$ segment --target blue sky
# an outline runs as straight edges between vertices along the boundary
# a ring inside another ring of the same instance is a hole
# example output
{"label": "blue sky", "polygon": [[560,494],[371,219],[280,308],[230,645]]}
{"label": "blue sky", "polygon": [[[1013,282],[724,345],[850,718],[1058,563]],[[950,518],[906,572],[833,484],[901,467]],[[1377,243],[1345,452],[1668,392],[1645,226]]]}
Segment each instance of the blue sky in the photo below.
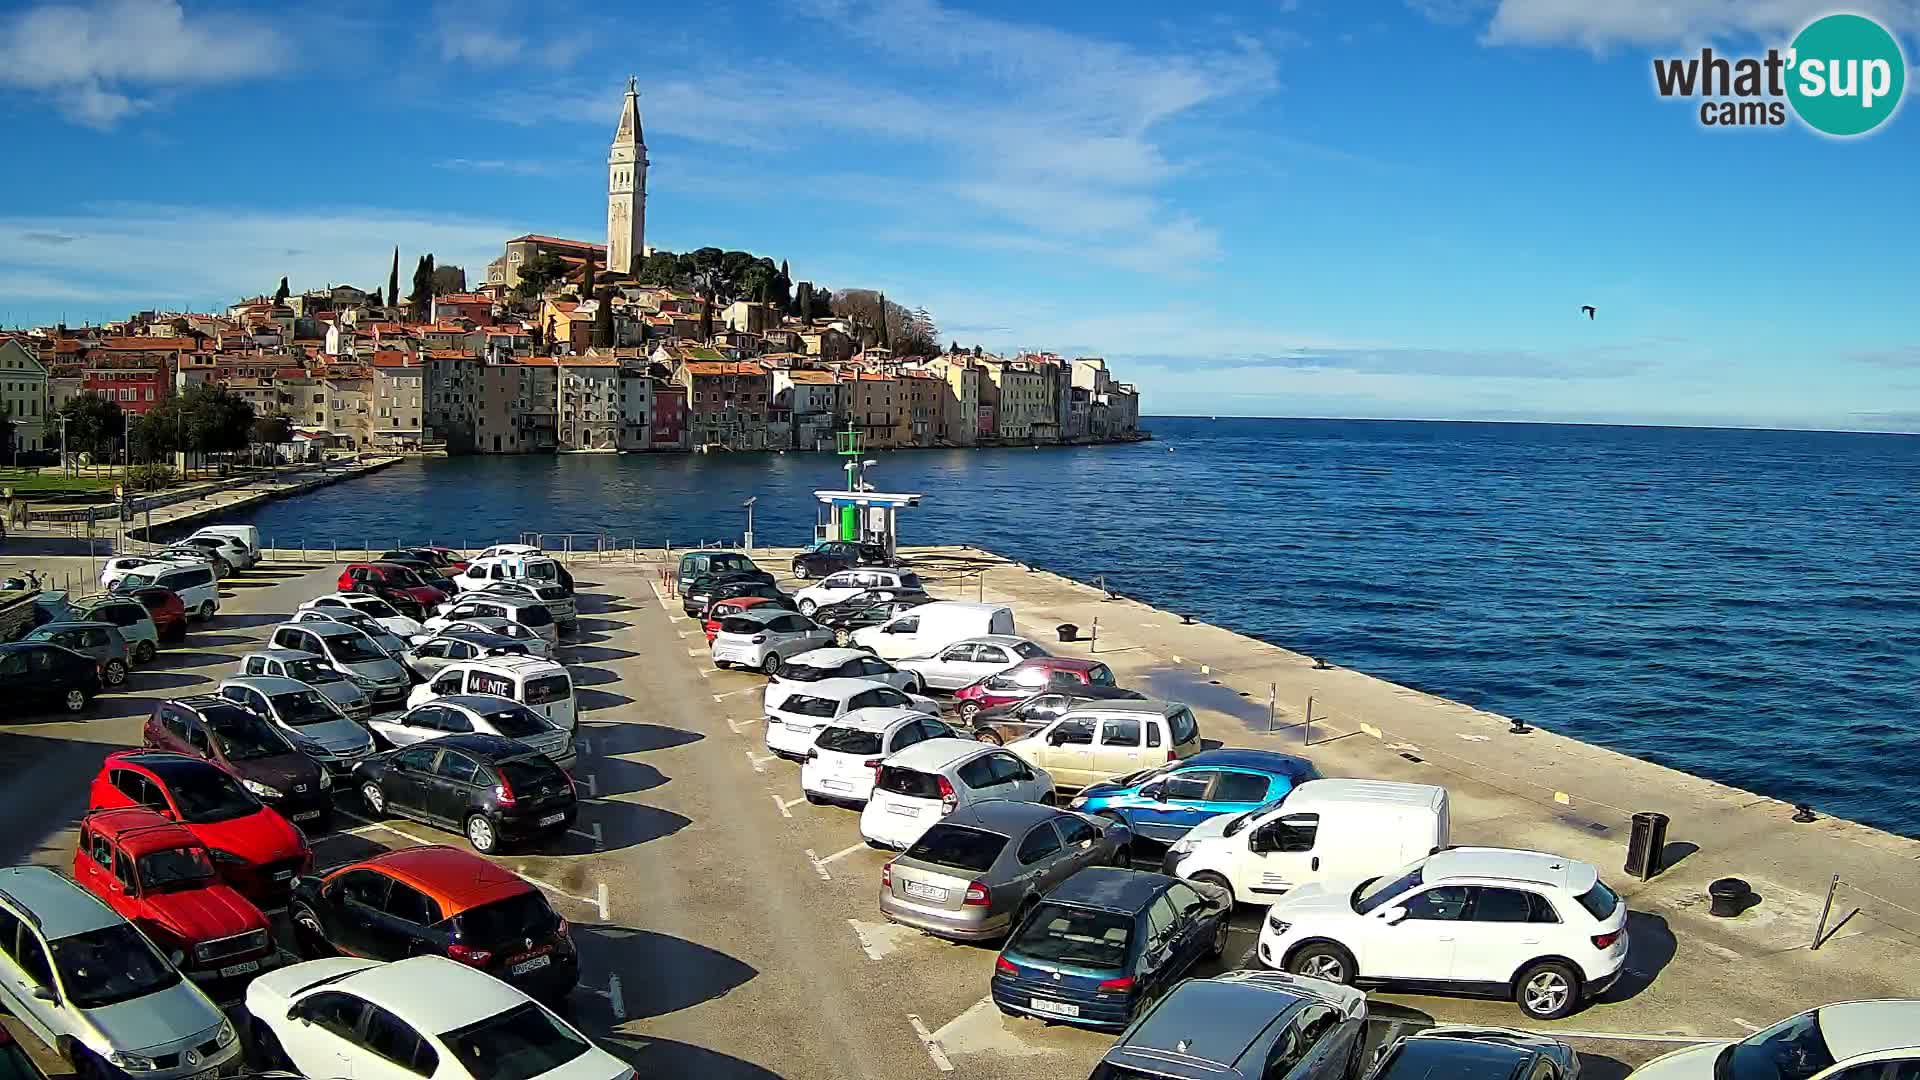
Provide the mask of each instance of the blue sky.
{"label": "blue sky", "polygon": [[[965,343],[1107,356],[1142,389],[1147,412],[1695,423],[1920,430],[1919,207],[1920,117],[1906,110],[1866,139],[1828,140],[1803,128],[1703,130],[1691,106],[1652,93],[1651,57],[1781,46],[1825,4],[1803,0],[1285,0],[1224,5],[943,3],[938,0],[810,0],[770,7],[721,1],[693,9],[509,3],[245,5],[102,0],[0,5],[0,114],[10,151],[0,191],[0,322],[95,321],[153,305],[207,309],[275,285],[383,284],[392,245],[479,271],[507,236],[533,231],[600,239],[604,231],[605,156],[627,72],[638,75],[651,160],[648,242],[678,251],[709,244],[788,259],[797,279],[884,289]],[[1917,0],[1885,0],[1852,9],[1879,16],[1916,51]]]}

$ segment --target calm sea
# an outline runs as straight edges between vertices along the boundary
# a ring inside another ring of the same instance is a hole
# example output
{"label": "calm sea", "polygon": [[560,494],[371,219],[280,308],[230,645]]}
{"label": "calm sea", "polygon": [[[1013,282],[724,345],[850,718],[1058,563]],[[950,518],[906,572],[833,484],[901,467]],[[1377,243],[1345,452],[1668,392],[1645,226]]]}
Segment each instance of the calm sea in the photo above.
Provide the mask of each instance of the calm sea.
{"label": "calm sea", "polygon": [[[1320,657],[1653,760],[1909,835],[1920,836],[1920,746],[1912,727],[1920,684],[1920,438],[1878,435],[1496,424],[1153,418],[1154,443],[1100,448],[882,452],[868,477],[880,490],[926,492],[924,506],[903,515],[903,543],[968,543],[1086,580],[1104,574],[1110,588]],[[837,458],[795,455],[491,457],[413,463],[260,510],[254,520],[273,538],[384,544],[395,538],[491,543],[531,530],[613,533],[652,546],[740,534],[751,495],[760,543],[797,544],[811,539],[814,488],[844,486]]]}

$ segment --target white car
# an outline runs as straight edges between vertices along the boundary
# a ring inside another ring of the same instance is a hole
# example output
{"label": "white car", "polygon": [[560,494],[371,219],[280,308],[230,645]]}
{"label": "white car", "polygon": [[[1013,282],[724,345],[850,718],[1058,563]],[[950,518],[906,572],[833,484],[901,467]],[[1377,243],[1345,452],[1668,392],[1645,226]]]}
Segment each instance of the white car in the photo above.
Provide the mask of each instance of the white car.
{"label": "white car", "polygon": [[778,671],[784,661],[812,650],[834,644],[834,633],[805,616],[779,609],[767,607],[750,609],[724,617],[710,648],[715,667],[739,666],[759,669],[769,674]]}
{"label": "white car", "polygon": [[198,532],[179,542],[179,546],[189,546],[211,552],[221,557],[234,569],[247,569],[258,563],[258,554],[243,542],[231,536]]}
{"label": "white car", "polygon": [[415,639],[416,643],[432,637],[442,637],[463,633],[491,634],[510,638],[526,646],[529,654],[544,658],[552,658],[553,644],[531,628],[506,618],[494,617],[475,617],[448,622],[436,631],[427,631]]}
{"label": "white car", "polygon": [[542,554],[542,550],[538,547],[530,545],[515,543],[508,543],[491,546],[483,550],[469,560],[469,564],[480,560],[512,555],[525,556]]}
{"label": "white car", "polygon": [[406,640],[389,631],[374,619],[355,610],[339,608],[319,608],[304,606],[295,612],[289,622],[296,623],[328,622],[346,625],[361,631],[390,658],[403,662],[411,658],[411,646]]}
{"label": "white car", "polygon": [[301,1075],[315,1077],[392,1078],[431,1077],[435,1080],[538,1080],[635,1080],[635,1070],[603,1050],[536,999],[485,972],[441,955],[420,955],[389,963],[344,956],[294,964],[249,982],[244,999],[264,1058],[283,1058]]}
{"label": "white car", "polygon": [[454,623],[478,619],[499,620],[523,627],[550,648],[558,645],[558,629],[551,611],[537,595],[522,596],[494,594],[489,591],[465,594],[443,606],[423,622],[421,633],[440,634]]}
{"label": "white car", "polygon": [[515,739],[543,754],[564,770],[571,771],[578,757],[571,733],[524,705],[500,696],[463,694],[433,698],[397,716],[389,716],[371,721],[367,726],[379,738],[396,748],[452,734],[480,733]]}
{"label": "white car", "polygon": [[790,683],[809,683],[834,678],[858,678],[886,684],[909,693],[924,693],[923,682],[917,673],[900,671],[894,665],[863,650],[837,647],[815,649],[800,656],[788,659],[770,680],[769,687]]}
{"label": "white car", "polygon": [[121,555],[107,558],[103,564],[99,579],[100,588],[105,591],[112,591],[113,587],[129,574],[142,571],[146,568],[193,566],[204,564],[182,560],[163,559],[141,555]]}
{"label": "white car", "polygon": [[402,614],[384,599],[366,593],[337,593],[319,597],[301,604],[298,610],[343,611],[357,612],[367,617],[388,633],[404,639],[423,632],[422,623]]}
{"label": "white car", "polygon": [[916,743],[937,738],[962,738],[951,726],[917,709],[900,707],[869,707],[846,713],[824,728],[806,753],[800,773],[801,788],[809,803],[833,802],[864,805],[870,797],[879,767],[885,758]]}
{"label": "white car", "polygon": [[834,572],[816,583],[793,593],[799,611],[809,616],[818,608],[868,593],[873,599],[885,599],[908,594],[925,594],[925,586],[915,573],[908,571],[879,568],[861,568]]}
{"label": "white car", "polygon": [[1453,848],[1423,858],[1393,873],[1371,878],[1303,883],[1275,901],[1262,925],[1256,951],[1262,965],[1339,983],[1416,983],[1426,987],[1510,987],[1520,1010],[1534,1020],[1562,1019],[1614,983],[1628,952],[1627,907],[1598,877],[1594,866],[1557,855],[1513,849]]}
{"label": "white car", "polygon": [[1006,670],[1027,659],[1050,655],[1043,646],[1026,638],[1009,635],[989,635],[957,641],[929,655],[902,659],[893,662],[898,669],[918,674],[927,688],[944,690],[956,690]]}
{"label": "white car", "polygon": [[871,843],[898,850],[910,848],[926,830],[962,805],[991,800],[1037,802],[1052,805],[1057,801],[1053,780],[1045,770],[1033,767],[1001,748],[967,739],[930,739],[907,748],[882,762],[860,820],[861,836]]}
{"label": "white car", "polygon": [[[1920,1071],[1920,999],[1856,1000],[1824,1005],[1785,1019],[1738,1042],[1707,1042],[1680,1049],[1649,1061],[1634,1071],[1627,1080],[1715,1080],[1720,1077],[1767,1080],[1837,1080],[1841,1077],[1906,1080]],[[1795,1064],[1790,1072],[1781,1065],[1787,1061]]]}
{"label": "white car", "polygon": [[802,760],[818,735],[830,722],[857,710],[879,707],[910,708],[936,718],[941,714],[938,703],[929,698],[905,693],[893,687],[860,678],[835,678],[812,683],[770,684],[765,691],[766,745],[774,754],[793,760]]}

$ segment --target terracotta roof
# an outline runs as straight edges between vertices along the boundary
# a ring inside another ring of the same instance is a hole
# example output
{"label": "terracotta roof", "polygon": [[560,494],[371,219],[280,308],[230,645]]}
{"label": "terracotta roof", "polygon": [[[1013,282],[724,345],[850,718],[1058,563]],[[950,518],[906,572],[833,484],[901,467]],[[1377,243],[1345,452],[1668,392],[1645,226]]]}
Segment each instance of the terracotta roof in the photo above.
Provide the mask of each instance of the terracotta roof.
{"label": "terracotta roof", "polygon": [[818,385],[834,385],[837,381],[831,372],[808,369],[793,369],[786,372],[786,376],[789,381],[797,384]]}
{"label": "terracotta roof", "polygon": [[484,303],[491,304],[491,299],[479,293],[453,293],[439,296],[436,301],[461,304]]}
{"label": "terracotta roof", "polygon": [[281,380],[302,379],[308,377],[308,371],[301,367],[281,367],[274,370],[274,377]]}
{"label": "terracotta roof", "polygon": [[571,356],[556,358],[557,365],[564,367],[619,367],[619,360],[611,356]]}
{"label": "terracotta roof", "polygon": [[486,336],[525,336],[531,332],[523,328],[496,326],[483,328]]}
{"label": "terracotta roof", "polygon": [[729,362],[690,362],[685,365],[686,370],[696,376],[765,376],[768,372],[758,364]]}
{"label": "terracotta roof", "polygon": [[414,368],[418,366],[414,359],[413,354],[401,351],[382,351],[374,353],[371,359],[372,366],[376,368]]}
{"label": "terracotta roof", "polygon": [[602,252],[606,250],[605,245],[597,244],[539,234],[527,234],[510,239],[507,243],[531,242],[549,246],[568,247],[579,249],[589,249]]}
{"label": "terracotta roof", "polygon": [[445,349],[443,350],[430,350],[427,355],[434,359],[460,359],[478,361],[479,358],[468,352],[455,349]]}
{"label": "terracotta roof", "polygon": [[137,337],[115,338],[102,338],[95,347],[108,350],[143,351],[183,351],[195,349],[197,342],[191,337]]}

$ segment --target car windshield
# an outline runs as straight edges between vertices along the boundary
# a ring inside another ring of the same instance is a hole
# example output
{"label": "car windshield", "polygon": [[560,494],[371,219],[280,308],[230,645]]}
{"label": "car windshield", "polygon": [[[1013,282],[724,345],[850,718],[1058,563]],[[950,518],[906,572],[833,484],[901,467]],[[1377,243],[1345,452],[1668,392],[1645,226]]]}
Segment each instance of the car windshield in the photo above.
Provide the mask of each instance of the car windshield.
{"label": "car windshield", "polygon": [[833,668],[824,668],[811,666],[801,661],[789,661],[780,668],[779,677],[784,680],[805,682],[820,681],[832,676]]}
{"label": "car windshield", "polygon": [[985,872],[992,866],[1009,840],[1006,836],[975,828],[942,822],[934,825],[904,853],[906,858],[961,870],[971,874]]}
{"label": "car windshield", "polygon": [[528,1002],[500,1014],[439,1036],[473,1080],[527,1080],[553,1071],[588,1052],[590,1044],[551,1017],[538,1003]]}
{"label": "car windshield", "polygon": [[527,891],[466,910],[455,916],[452,927],[462,942],[488,946],[520,939],[537,938],[552,932],[558,920],[551,907],[537,890],[530,887]]}
{"label": "car windshield", "polygon": [[301,690],[271,696],[271,702],[275,712],[284,722],[296,726],[302,726],[339,719],[339,713],[323,695],[313,690]]}
{"label": "car windshield", "polygon": [[509,786],[515,789],[531,790],[542,786],[559,774],[559,770],[542,758],[527,758],[523,757],[498,762],[494,767],[502,774]]}
{"label": "car windshield", "polygon": [[152,574],[130,573],[122,577],[116,584],[116,589],[131,589],[152,586],[156,580]]}
{"label": "car windshield", "polygon": [[395,564],[389,564],[384,570],[384,575],[391,584],[408,588],[419,587],[424,584],[420,577],[412,569]]}
{"label": "car windshield", "polygon": [[516,705],[512,707],[502,707],[485,713],[485,720],[494,731],[507,738],[525,738],[557,730],[555,726],[543,717],[522,706]]}
{"label": "car windshield", "polygon": [[400,613],[385,601],[376,597],[370,597],[354,601],[352,606],[356,611],[373,618],[397,618]]}
{"label": "car windshield", "polygon": [[719,630],[724,633],[736,635],[756,635],[765,630],[765,625],[757,620],[741,616],[729,616],[721,621]]}
{"label": "car windshield", "polygon": [[316,686],[345,680],[345,676],[316,658],[301,658],[284,662],[283,667],[285,676],[294,680]]}
{"label": "car windshield", "polygon": [[333,658],[341,663],[360,663],[387,659],[387,655],[364,633],[335,635],[326,639]]}
{"label": "car windshield", "polygon": [[882,746],[881,733],[840,726],[829,726],[815,740],[815,746],[824,751],[860,756],[879,754]]}
{"label": "car windshield", "polygon": [[180,981],[180,975],[131,924],[122,922],[50,942],[52,962],[70,1004],[79,1009],[97,1009],[171,988]]}
{"label": "car windshield", "polygon": [[1022,641],[1012,646],[1012,650],[1015,654],[1023,659],[1029,659],[1049,655],[1038,645],[1029,641]]}
{"label": "car windshield", "polygon": [[150,892],[182,888],[192,888],[211,881],[216,873],[204,848],[197,845],[151,852],[138,858],[137,875],[142,888]]}
{"label": "car windshield", "polygon": [[569,677],[562,673],[530,679],[525,682],[524,700],[527,705],[538,705],[561,701],[571,697],[572,689]]}
{"label": "car windshield", "polygon": [[1043,902],[1005,949],[1017,957],[1112,970],[1126,965],[1133,924],[1132,915],[1087,909]]}
{"label": "car windshield", "polygon": [[204,721],[218,743],[224,756],[231,761],[251,760],[293,753],[293,747],[279,730],[252,712],[239,708],[209,709],[202,714]]}
{"label": "car windshield", "polygon": [[1789,1018],[1722,1051],[1715,1062],[1715,1080],[1804,1080],[1832,1066],[1835,1060],[1824,1039],[1817,1010]]}
{"label": "car windshield", "polygon": [[1224,826],[1223,835],[1228,836],[1236,835],[1240,832],[1255,818],[1268,813],[1278,808],[1284,801],[1286,797],[1282,796],[1253,809],[1235,816]]}
{"label": "car windshield", "polygon": [[553,582],[558,581],[557,564],[549,562],[529,562],[524,565],[524,576],[530,580],[545,582]]}
{"label": "car windshield", "polygon": [[1367,914],[1394,898],[1422,884],[1423,860],[1411,865],[1399,873],[1366,879],[1355,889],[1352,899],[1352,907],[1359,914]]}
{"label": "car windshield", "polygon": [[787,697],[778,708],[779,712],[811,717],[827,718],[835,716],[838,710],[838,701],[804,694],[792,694]]}
{"label": "car windshield", "polygon": [[1115,677],[1111,670],[1103,665],[1092,668],[1088,673],[1088,682],[1093,685],[1100,686],[1116,686]]}
{"label": "car windshield", "polygon": [[928,799],[940,799],[939,777],[911,769],[892,766],[882,766],[875,786],[882,791],[909,797]]}
{"label": "car windshield", "polygon": [[748,557],[738,555],[715,555],[709,557],[709,574],[720,575],[745,572],[750,573],[759,569]]}
{"label": "car windshield", "polygon": [[924,584],[915,574],[908,572],[899,573],[899,586],[904,589],[918,591],[924,590]]}
{"label": "car windshield", "polygon": [[261,810],[262,804],[242,787],[238,780],[218,768],[210,767],[205,772],[188,779],[175,780],[171,785],[173,799],[180,809],[182,821],[191,824],[211,824],[249,815]]}
{"label": "car windshield", "polygon": [[328,608],[327,613],[332,620],[354,627],[372,636],[383,633],[378,624],[366,615],[358,611],[338,608]]}

